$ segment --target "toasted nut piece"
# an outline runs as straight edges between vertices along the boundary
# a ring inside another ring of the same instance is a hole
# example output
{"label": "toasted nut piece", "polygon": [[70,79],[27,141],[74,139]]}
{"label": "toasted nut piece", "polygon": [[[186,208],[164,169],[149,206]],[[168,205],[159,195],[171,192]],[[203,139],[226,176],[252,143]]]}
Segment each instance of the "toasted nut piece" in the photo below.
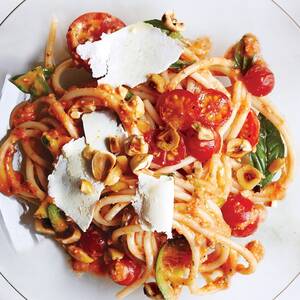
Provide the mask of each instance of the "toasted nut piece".
{"label": "toasted nut piece", "polygon": [[180,22],[177,20],[174,12],[166,12],[162,17],[162,21],[167,28],[172,31],[179,31],[179,32],[184,30],[184,23]]}
{"label": "toasted nut piece", "polygon": [[170,151],[177,148],[179,144],[180,140],[180,136],[179,133],[173,128],[171,127],[161,133],[157,136],[157,146],[161,149],[165,151]]}
{"label": "toasted nut piece", "polygon": [[91,257],[85,252],[80,248],[74,245],[71,245],[67,247],[67,250],[70,255],[77,260],[84,263],[91,263],[95,260]]}
{"label": "toasted nut piece", "polygon": [[162,300],[164,299],[156,283],[154,282],[147,282],[149,283],[144,283],[144,291],[145,295],[152,299],[158,300]]}
{"label": "toasted nut piece", "polygon": [[250,165],[244,165],[244,166],[237,170],[236,176],[237,178],[238,183],[240,184],[243,189],[247,190],[251,190],[260,182],[263,177],[264,179],[264,175],[257,170],[257,169]]}
{"label": "toasted nut piece", "polygon": [[256,36],[250,33],[249,33],[245,35],[244,35],[242,39],[243,39],[245,46],[245,54],[250,57],[252,57],[260,53],[260,45],[258,40]]}
{"label": "toasted nut piece", "polygon": [[116,161],[116,156],[113,154],[109,152],[103,152],[97,151],[94,155],[92,161],[92,173],[95,179],[100,181],[104,181],[107,177],[108,175],[115,165]]}
{"label": "toasted nut piece", "polygon": [[148,153],[149,147],[149,146],[145,141],[143,136],[139,135],[130,135],[125,141],[125,145],[124,143],[125,149],[125,153],[130,156],[133,156],[137,154],[143,154]]}
{"label": "toasted nut piece", "polygon": [[145,114],[145,110],[144,103],[140,97],[136,95],[133,95],[128,102],[127,101],[129,107],[131,107],[136,118],[140,118],[141,117]]}
{"label": "toasted nut piece", "polygon": [[113,168],[111,169],[106,178],[104,182],[106,184],[104,185],[110,186],[114,185],[119,181],[122,174],[122,171],[118,164]]}
{"label": "toasted nut piece", "polygon": [[112,153],[119,153],[121,150],[121,145],[120,138],[117,136],[111,136],[107,139],[109,139],[109,148]]}
{"label": "toasted nut piece", "polygon": [[149,168],[151,163],[153,159],[153,155],[149,154],[140,154],[133,156],[130,162],[130,166],[133,172],[134,173],[135,173],[144,169],[145,169]]}
{"label": "toasted nut piece", "polygon": [[284,166],[285,162],[285,158],[279,158],[275,160],[269,165],[268,169],[270,173],[274,173],[278,171]]}
{"label": "toasted nut piece", "polygon": [[166,89],[166,83],[164,79],[161,75],[157,74],[151,74],[149,77],[149,84],[160,93],[164,93]]}
{"label": "toasted nut piece", "polygon": [[263,258],[264,254],[264,249],[262,245],[259,241],[255,240],[250,242],[244,246],[253,254],[257,261],[258,263]]}
{"label": "toasted nut piece", "polygon": [[94,188],[92,184],[92,183],[85,179],[81,179],[80,188],[80,190],[83,194],[88,195],[92,194],[94,192]]}
{"label": "toasted nut piece", "polygon": [[122,156],[117,156],[117,163],[121,169],[123,174],[125,172],[126,172],[128,168],[128,158],[124,155],[120,155]]}
{"label": "toasted nut piece", "polygon": [[208,54],[211,49],[212,45],[211,40],[207,37],[203,37],[197,39],[192,42],[189,48],[193,52],[200,58],[204,58]]}
{"label": "toasted nut piece", "polygon": [[124,253],[123,253],[120,251],[114,248],[108,248],[108,252],[112,260],[119,260],[123,258],[124,257]]}
{"label": "toasted nut piece", "polygon": [[119,192],[120,191],[128,188],[128,184],[124,182],[120,181],[117,182],[117,183],[111,186],[110,187],[111,190],[115,192]]}
{"label": "toasted nut piece", "polygon": [[51,224],[47,224],[47,220],[49,219],[35,219],[34,222],[35,230],[39,233],[49,235],[55,235],[55,231],[52,228]]}
{"label": "toasted nut piece", "polygon": [[92,112],[96,110],[96,106],[95,105],[91,103],[92,104],[86,104],[82,107],[74,107],[69,110],[68,113],[71,117],[73,119],[79,119],[83,113],[88,113]]}
{"label": "toasted nut piece", "polygon": [[89,145],[87,145],[82,152],[82,155],[85,159],[90,160],[92,159],[96,151],[92,149]]}
{"label": "toasted nut piece", "polygon": [[122,86],[118,86],[116,89],[116,92],[124,99],[126,96],[128,92],[128,89]]}
{"label": "toasted nut piece", "polygon": [[227,143],[227,153],[230,157],[235,158],[240,158],[244,156],[246,154],[251,152],[252,151],[252,147],[249,141],[245,139],[236,138],[231,140]]}

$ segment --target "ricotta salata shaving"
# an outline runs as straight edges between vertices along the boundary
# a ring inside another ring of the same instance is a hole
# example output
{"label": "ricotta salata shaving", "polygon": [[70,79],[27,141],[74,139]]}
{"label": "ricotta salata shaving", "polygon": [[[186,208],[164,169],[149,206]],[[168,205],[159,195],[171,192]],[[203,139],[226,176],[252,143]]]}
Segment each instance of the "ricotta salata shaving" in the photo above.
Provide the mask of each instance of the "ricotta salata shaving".
{"label": "ricotta salata shaving", "polygon": [[130,25],[110,34],[103,33],[99,41],[92,42],[88,41],[84,44],[78,46],[76,50],[78,55],[84,60],[88,60],[94,78],[99,78],[97,83],[108,84],[115,86],[125,85],[133,87],[146,81],[149,74],[160,73],[165,70],[173,63],[177,61],[183,51],[183,48],[179,41],[168,36],[159,29],[143,22],[139,22],[134,24]]}
{"label": "ricotta salata shaving", "polygon": [[[90,171],[81,154],[86,145],[83,137],[76,140],[72,140],[63,147],[63,154],[60,155],[53,172],[48,177],[49,184],[48,185],[48,193],[54,200],[57,207],[64,211],[66,215],[72,218],[75,223],[84,231],[87,230],[92,221],[95,204],[99,200],[101,193],[104,188],[104,183],[97,181],[90,175]],[[81,192],[80,187],[80,183],[81,179],[87,179],[93,186],[93,192],[87,195]]]}
{"label": "ricotta salata shaving", "polygon": [[174,196],[174,179],[170,176],[161,176],[158,178],[145,174],[140,174],[138,177],[138,189],[136,194],[133,199],[132,204],[136,212],[139,216],[140,223],[145,230],[148,230],[166,233],[170,239],[172,236],[172,224],[173,218]]}

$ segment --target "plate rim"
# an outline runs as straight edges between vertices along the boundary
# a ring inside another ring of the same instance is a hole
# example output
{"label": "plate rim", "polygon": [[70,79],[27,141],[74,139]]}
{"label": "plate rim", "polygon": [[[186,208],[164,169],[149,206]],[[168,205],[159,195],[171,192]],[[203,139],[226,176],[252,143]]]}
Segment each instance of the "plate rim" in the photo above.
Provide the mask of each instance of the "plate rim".
{"label": "plate rim", "polygon": [[[285,9],[278,3],[274,0],[268,0],[273,3],[275,7],[276,7],[280,10],[282,14],[286,16],[294,26],[296,26],[299,31],[300,31],[300,23],[297,22],[294,17],[290,15],[286,9]],[[282,290],[277,293],[272,299],[273,300],[278,299],[292,284],[300,275],[300,269],[299,272],[286,284]],[[22,0],[19,4],[14,7],[0,22],[0,27],[5,24],[5,23],[17,9],[19,9],[24,3],[30,1],[28,0]],[[28,298],[23,295],[23,293],[18,290],[2,272],[0,269],[0,275],[9,286],[20,296],[25,300],[29,300]]]}

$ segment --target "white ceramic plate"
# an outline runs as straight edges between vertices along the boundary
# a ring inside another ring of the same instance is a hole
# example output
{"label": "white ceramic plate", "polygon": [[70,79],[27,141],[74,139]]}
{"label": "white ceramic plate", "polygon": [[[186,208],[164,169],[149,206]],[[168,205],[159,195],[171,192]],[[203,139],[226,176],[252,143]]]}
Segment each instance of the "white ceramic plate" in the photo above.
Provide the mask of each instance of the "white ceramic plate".
{"label": "white ceramic plate", "polygon": [[[76,17],[85,12],[92,11],[107,11],[128,23],[160,17],[164,11],[173,9],[187,25],[186,35],[190,37],[210,35],[214,44],[214,54],[221,54],[245,32],[252,32],[258,35],[262,44],[264,55],[276,75],[276,88],[270,97],[286,118],[292,132],[296,154],[300,154],[300,137],[299,124],[300,101],[299,96],[300,34],[299,29],[272,1],[247,1],[231,0],[223,1],[213,0],[205,1],[187,0],[183,1],[139,0],[124,1],[120,0],[87,0],[83,1],[39,0],[27,0],[0,26],[0,86],[6,73],[17,74],[26,70],[35,63],[42,60],[42,56],[50,21],[54,15],[59,21],[59,35],[57,49],[57,59],[61,60],[67,55],[65,51],[66,46],[64,37],[69,23]],[[256,299],[273,299],[291,280],[300,271],[300,203],[299,199],[300,187],[299,164],[297,162],[295,179],[288,192],[286,200],[270,211],[266,222],[261,227],[256,236],[262,241],[266,249],[265,259],[260,263],[256,273],[249,276],[234,276],[230,289],[204,298],[209,300]],[[15,288],[29,300],[78,299],[113,299],[115,292],[120,288],[106,279],[85,275],[80,278],[72,272],[62,251],[51,240],[45,240],[31,250],[21,254],[14,251],[8,240],[3,228],[0,228],[0,270]],[[143,298],[141,290],[128,298],[139,299]],[[196,299],[184,292],[181,299]],[[0,115],[10,113],[1,111]]]}

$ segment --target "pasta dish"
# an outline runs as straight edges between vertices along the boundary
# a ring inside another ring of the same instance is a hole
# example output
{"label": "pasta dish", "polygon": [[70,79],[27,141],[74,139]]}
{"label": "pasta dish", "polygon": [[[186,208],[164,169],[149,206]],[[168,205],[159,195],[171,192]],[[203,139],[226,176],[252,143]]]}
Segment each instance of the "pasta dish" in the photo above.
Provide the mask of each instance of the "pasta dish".
{"label": "pasta dish", "polygon": [[[68,253],[73,271],[107,275],[116,283],[123,286],[116,297],[123,298],[142,286],[147,296],[154,299],[178,299],[185,285],[193,295],[203,295],[227,288],[233,274],[252,274],[265,253],[261,242],[255,239],[243,245],[231,239],[251,236],[264,221],[267,209],[283,198],[293,173],[294,159],[289,137],[284,121],[275,107],[265,98],[274,88],[274,75],[263,58],[258,40],[254,34],[248,33],[230,47],[222,57],[210,57],[211,41],[207,36],[191,40],[183,36],[184,24],[171,12],[165,13],[162,18],[139,22],[126,26],[123,21],[104,12],[83,14],[72,22],[67,33],[67,42],[70,58],[55,65],[54,53],[57,22],[53,20],[46,46],[43,64],[9,80],[30,98],[17,105],[10,115],[10,129],[0,146],[0,191],[6,195],[12,195],[37,207],[33,217],[36,231],[53,238]],[[13,162],[17,152],[22,158],[21,168],[17,169]],[[86,75],[80,78],[78,68]],[[66,80],[66,74],[73,75],[72,79]]]}

